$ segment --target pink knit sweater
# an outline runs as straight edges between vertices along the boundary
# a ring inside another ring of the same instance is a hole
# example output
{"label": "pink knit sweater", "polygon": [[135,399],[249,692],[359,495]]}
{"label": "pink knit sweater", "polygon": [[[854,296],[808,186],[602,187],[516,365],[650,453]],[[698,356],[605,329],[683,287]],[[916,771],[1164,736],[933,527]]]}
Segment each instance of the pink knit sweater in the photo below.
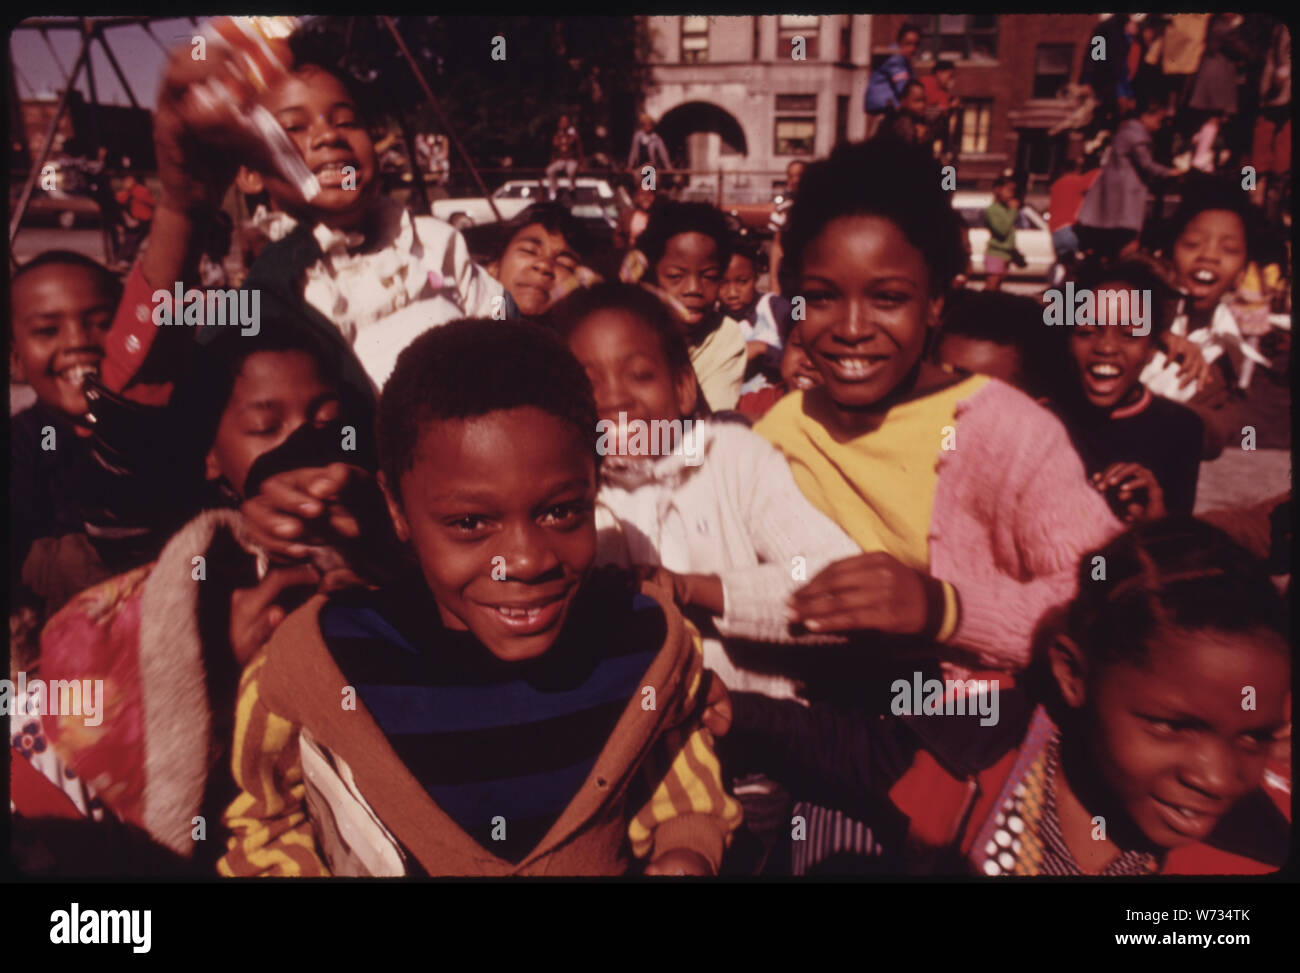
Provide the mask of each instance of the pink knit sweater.
{"label": "pink knit sweater", "polygon": [[1101,546],[1123,529],[1100,494],[1091,484],[1062,424],[1046,410],[1006,384],[994,379],[956,406],[960,448],[939,453],[939,471],[929,533],[930,573],[953,584],[960,597],[960,619],[950,644],[975,652],[984,664],[1017,670],[1028,663],[1035,627],[1047,610],[1070,601],[1076,593],[1079,563],[1085,552]]}

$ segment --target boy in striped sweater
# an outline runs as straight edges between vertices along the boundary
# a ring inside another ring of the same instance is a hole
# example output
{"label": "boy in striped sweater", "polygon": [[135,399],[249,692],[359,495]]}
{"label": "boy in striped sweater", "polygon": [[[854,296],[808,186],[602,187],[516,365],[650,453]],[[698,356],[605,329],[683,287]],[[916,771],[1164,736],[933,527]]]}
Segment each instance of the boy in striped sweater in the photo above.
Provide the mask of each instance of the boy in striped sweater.
{"label": "boy in striped sweater", "polygon": [[233,769],[242,792],[225,816],[234,836],[218,869],[225,875],[411,875],[622,874],[633,857],[647,859],[646,874],[713,874],[740,816],[739,804],[725,793],[702,714],[707,704],[699,639],[662,591],[615,574],[591,574],[596,547],[593,507],[597,481],[596,412],[584,370],[553,337],[535,325],[468,319],[425,333],[403,352],[381,399],[378,431],[383,483],[394,525],[412,555],[404,583],[313,599],[287,620],[245,673],[237,709]]}

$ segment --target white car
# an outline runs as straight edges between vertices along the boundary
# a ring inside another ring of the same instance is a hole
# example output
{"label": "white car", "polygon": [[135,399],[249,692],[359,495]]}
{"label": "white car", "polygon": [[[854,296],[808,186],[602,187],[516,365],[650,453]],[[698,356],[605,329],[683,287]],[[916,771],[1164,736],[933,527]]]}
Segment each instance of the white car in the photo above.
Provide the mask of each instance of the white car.
{"label": "white car", "polygon": [[[1022,203],[1016,218],[1016,246],[1026,259],[1026,266],[1022,268],[1008,264],[1007,276],[1045,278],[1056,259],[1047,218],[1031,206]],[[983,276],[983,257],[989,238],[989,231],[983,222],[982,213],[993,201],[993,194],[988,192],[958,191],[953,194],[953,206],[961,215],[967,227],[971,258],[970,269],[973,275]]]}
{"label": "white car", "polygon": [[[617,217],[617,205],[615,193],[606,179],[577,178],[570,209],[574,216],[583,219],[606,220]],[[436,200],[432,205],[432,215],[447,222],[459,229],[498,221],[487,199],[481,197]],[[531,205],[549,199],[544,180],[512,180],[506,182],[491,195],[503,221],[508,221]],[[568,189],[568,178],[561,178],[558,185],[561,200]]]}

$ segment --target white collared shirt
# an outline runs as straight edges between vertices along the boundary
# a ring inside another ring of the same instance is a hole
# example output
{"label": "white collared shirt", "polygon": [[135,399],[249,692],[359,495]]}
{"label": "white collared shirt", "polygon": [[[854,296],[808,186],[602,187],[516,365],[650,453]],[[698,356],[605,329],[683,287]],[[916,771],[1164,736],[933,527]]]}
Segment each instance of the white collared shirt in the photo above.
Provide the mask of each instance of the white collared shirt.
{"label": "white collared shirt", "polygon": [[349,341],[376,388],[381,388],[394,367],[398,354],[418,336],[433,327],[466,317],[490,317],[504,307],[504,288],[472,260],[463,235],[447,223],[429,216],[412,217],[404,207],[382,197],[375,205],[383,207],[378,245],[363,251],[364,236],[317,224],[312,232],[324,255],[306,270],[302,283],[304,299],[335,324]]}
{"label": "white collared shirt", "polygon": [[[1240,372],[1244,358],[1268,366],[1270,361],[1253,347],[1244,342],[1234,316],[1226,303],[1220,302],[1214,310],[1210,325],[1188,333],[1188,315],[1180,310],[1169,329],[1173,334],[1188,338],[1199,346],[1207,363],[1212,363],[1227,352],[1236,372]],[[1185,403],[1194,397],[1198,390],[1195,382],[1179,389],[1179,364],[1170,361],[1164,351],[1157,351],[1140,376],[1142,383],[1154,393],[1175,401]]]}

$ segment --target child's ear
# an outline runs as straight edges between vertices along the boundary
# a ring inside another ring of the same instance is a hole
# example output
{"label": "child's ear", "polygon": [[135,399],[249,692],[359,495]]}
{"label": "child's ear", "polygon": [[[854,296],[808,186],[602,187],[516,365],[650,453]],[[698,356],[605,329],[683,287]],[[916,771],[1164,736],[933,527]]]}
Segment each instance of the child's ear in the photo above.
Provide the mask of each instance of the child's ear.
{"label": "child's ear", "polygon": [[1062,633],[1054,637],[1048,647],[1048,658],[1051,671],[1066,704],[1075,709],[1081,708],[1086,700],[1087,659],[1079,645],[1067,635]]}
{"label": "child's ear", "polygon": [[694,414],[698,402],[699,390],[697,378],[693,368],[685,368],[677,375],[675,381],[675,388],[680,416],[688,417]]}
{"label": "child's ear", "polygon": [[402,511],[394,490],[390,490],[385,473],[381,471],[377,475],[377,481],[383,493],[394,529],[399,539],[404,543],[409,542],[411,535],[410,527]]}
{"label": "child's ear", "polygon": [[500,280],[499,274],[500,266],[500,260],[493,260],[487,264],[486,269],[491,277],[496,280]]}
{"label": "child's ear", "polygon": [[254,195],[262,193],[265,187],[262,175],[258,172],[241,165],[238,170],[235,182],[238,189],[246,195]]}
{"label": "child's ear", "polygon": [[927,309],[927,327],[933,329],[937,328],[941,319],[945,300],[943,294],[932,297],[928,302]]}
{"label": "child's ear", "polygon": [[205,478],[210,481],[214,481],[218,480],[223,476],[215,452],[215,448],[209,450],[205,457]]}
{"label": "child's ear", "polygon": [[19,357],[16,346],[11,347],[10,362],[10,372],[11,382],[21,384],[27,384],[26,370]]}

